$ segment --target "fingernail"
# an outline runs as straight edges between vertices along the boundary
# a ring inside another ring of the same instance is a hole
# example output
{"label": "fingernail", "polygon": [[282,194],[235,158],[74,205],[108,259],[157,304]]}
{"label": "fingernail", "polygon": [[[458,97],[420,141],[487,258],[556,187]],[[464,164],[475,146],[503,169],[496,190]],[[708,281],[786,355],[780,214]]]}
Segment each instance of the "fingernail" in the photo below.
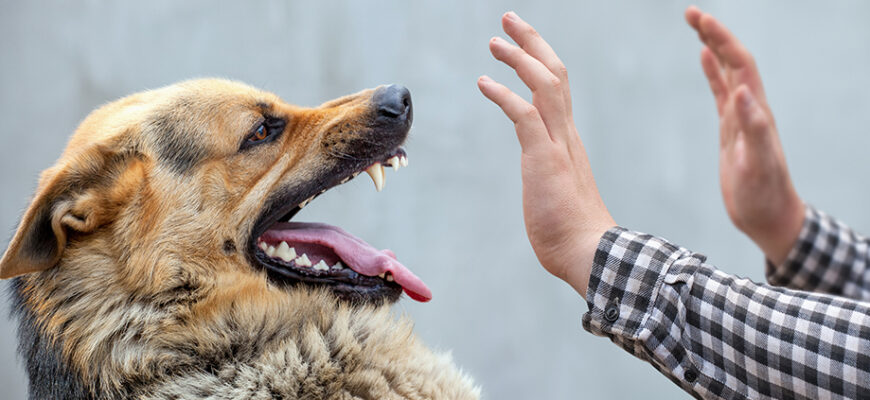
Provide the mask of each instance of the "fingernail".
{"label": "fingernail", "polygon": [[520,19],[519,18],[517,14],[513,11],[510,11],[505,14],[506,18],[512,21],[516,21]]}
{"label": "fingernail", "polygon": [[493,82],[492,79],[485,75],[479,78],[479,82],[481,83],[488,84],[492,82]]}

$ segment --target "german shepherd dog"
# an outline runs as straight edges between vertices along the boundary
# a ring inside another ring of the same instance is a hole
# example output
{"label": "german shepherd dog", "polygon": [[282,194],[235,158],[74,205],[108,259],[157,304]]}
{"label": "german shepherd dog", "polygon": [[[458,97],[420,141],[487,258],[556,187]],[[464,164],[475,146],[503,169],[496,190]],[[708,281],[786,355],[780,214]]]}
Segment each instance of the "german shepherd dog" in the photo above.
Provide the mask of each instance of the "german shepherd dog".
{"label": "german shepherd dog", "polygon": [[13,313],[19,320],[20,352],[26,363],[31,399],[478,399],[480,391],[453,364],[449,355],[432,353],[414,335],[409,320],[391,315],[388,307],[404,293],[415,300],[426,301],[432,296],[426,286],[387,250],[377,250],[341,229],[326,224],[286,222],[313,198],[367,170],[380,190],[385,166],[400,167],[408,164],[402,146],[412,122],[410,93],[401,86],[383,86],[331,101],[312,109],[287,104],[276,96],[239,83],[222,80],[195,80],[133,95],[100,107],[81,123],[58,162],[43,173],[34,198],[0,262],[0,278],[11,278]]}

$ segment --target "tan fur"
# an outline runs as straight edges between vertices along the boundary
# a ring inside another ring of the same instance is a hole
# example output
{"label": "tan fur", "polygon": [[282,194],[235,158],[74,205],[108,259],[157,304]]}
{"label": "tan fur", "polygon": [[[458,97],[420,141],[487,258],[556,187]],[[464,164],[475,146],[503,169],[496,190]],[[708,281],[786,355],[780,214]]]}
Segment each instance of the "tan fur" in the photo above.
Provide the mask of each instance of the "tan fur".
{"label": "tan fur", "polygon": [[[43,173],[36,195],[0,263],[0,278],[17,277],[22,306],[34,315],[33,325],[90,392],[104,397],[183,398],[409,398],[478,398],[478,390],[454,367],[448,356],[431,353],[412,334],[410,322],[390,316],[387,306],[354,306],[339,302],[329,291],[298,286],[292,289],[276,287],[248,261],[243,251],[256,218],[271,193],[306,181],[353,149],[354,135],[363,129],[372,91],[365,91],[310,109],[289,105],[272,95],[238,83],[220,80],[197,80],[134,95],[100,107],[81,124],[57,164]],[[239,144],[264,113],[288,119],[287,130],[276,145],[239,153]]]}

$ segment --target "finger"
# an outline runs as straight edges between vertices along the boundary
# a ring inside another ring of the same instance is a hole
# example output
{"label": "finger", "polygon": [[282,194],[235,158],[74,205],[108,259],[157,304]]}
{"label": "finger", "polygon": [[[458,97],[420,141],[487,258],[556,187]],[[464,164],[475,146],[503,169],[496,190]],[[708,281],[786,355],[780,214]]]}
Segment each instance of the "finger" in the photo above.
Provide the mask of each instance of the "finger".
{"label": "finger", "polygon": [[746,85],[741,85],[736,92],[736,110],[741,130],[746,133],[748,142],[753,145],[758,146],[770,139],[770,130],[772,126],[770,119],[762,106],[754,97],[751,91]]}
{"label": "finger", "polygon": [[502,19],[503,30],[528,54],[536,59],[546,66],[550,72],[560,79],[567,82],[568,77],[566,68],[555,52],[551,47],[530,24],[524,21],[514,12],[507,12]]}
{"label": "finger", "polygon": [[735,75],[733,81],[727,83],[734,89],[741,84],[746,84],[760,100],[764,102],[764,94],[760,76],[757,70],[754,59],[751,54],[742,44],[724,25],[709,14],[704,14],[699,21],[700,30],[706,38],[706,42],[708,46],[718,58],[723,68],[732,70],[728,73]]}
{"label": "finger", "polygon": [[718,114],[722,116],[729,91],[717,59],[707,47],[704,47],[701,52],[701,63],[710,87],[715,99]]}
{"label": "finger", "polygon": [[684,16],[688,24],[695,30],[700,32],[700,20],[703,14],[703,13],[700,9],[693,5],[687,8],[684,14]]}
{"label": "finger", "polygon": [[514,124],[520,144],[524,151],[530,151],[543,145],[552,143],[547,130],[536,108],[506,87],[486,76],[478,78],[478,86],[483,95],[500,107],[505,114]]}
{"label": "finger", "polygon": [[684,16],[688,24],[695,30],[698,35],[700,41],[706,43],[706,38],[702,32],[700,28],[700,20],[704,13],[694,5],[687,8],[685,12]]}
{"label": "finger", "polygon": [[566,112],[567,107],[562,94],[562,87],[564,83],[547,69],[542,63],[528,54],[522,49],[500,38],[494,38],[490,42],[490,49],[495,58],[503,62],[514,69],[519,77],[529,88],[533,92],[534,102],[545,124],[553,137],[562,139],[567,137],[567,126],[570,114]]}

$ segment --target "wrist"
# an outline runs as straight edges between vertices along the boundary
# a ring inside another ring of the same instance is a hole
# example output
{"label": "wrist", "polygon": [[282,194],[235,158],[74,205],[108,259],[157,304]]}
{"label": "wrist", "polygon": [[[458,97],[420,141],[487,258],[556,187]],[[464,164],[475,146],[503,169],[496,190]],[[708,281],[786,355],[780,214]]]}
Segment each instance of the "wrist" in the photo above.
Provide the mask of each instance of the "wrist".
{"label": "wrist", "polygon": [[611,228],[616,224],[610,223],[587,232],[577,239],[576,244],[578,251],[573,262],[568,267],[564,276],[560,278],[567,283],[585,299],[589,283],[592,270],[594,266],[594,258],[598,248],[602,236]]}
{"label": "wrist", "polygon": [[756,243],[765,255],[766,258],[775,265],[783,264],[798,238],[804,223],[805,215],[805,206],[803,202],[795,196],[795,199],[783,205],[783,213],[781,217],[765,231],[750,236],[752,240]]}

